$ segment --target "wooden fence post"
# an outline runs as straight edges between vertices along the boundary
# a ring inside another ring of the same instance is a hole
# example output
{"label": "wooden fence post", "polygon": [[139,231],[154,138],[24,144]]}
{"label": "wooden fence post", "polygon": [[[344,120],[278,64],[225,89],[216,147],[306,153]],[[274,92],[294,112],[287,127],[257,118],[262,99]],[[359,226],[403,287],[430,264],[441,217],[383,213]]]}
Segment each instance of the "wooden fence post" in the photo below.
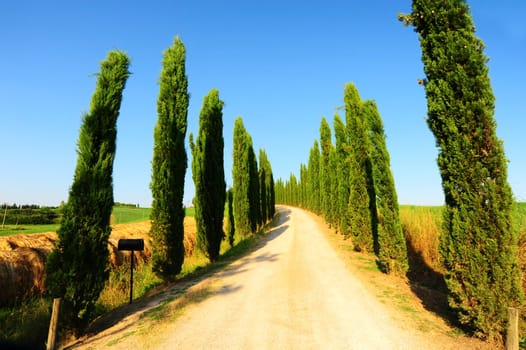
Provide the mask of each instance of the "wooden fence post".
{"label": "wooden fence post", "polygon": [[46,350],[53,350],[55,349],[55,345],[57,329],[60,308],[61,298],[55,298],[53,301],[53,305],[51,318],[48,335],[47,342]]}
{"label": "wooden fence post", "polygon": [[518,308],[508,307],[508,325],[506,339],[506,350],[519,350],[518,324],[519,312]]}

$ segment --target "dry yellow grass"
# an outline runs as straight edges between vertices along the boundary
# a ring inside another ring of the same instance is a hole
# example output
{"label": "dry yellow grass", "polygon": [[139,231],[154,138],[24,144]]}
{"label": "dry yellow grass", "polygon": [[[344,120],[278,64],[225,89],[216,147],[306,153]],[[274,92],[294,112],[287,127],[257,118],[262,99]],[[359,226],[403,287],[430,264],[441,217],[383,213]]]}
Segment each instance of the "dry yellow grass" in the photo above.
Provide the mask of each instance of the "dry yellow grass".
{"label": "dry yellow grass", "polygon": [[442,271],[440,260],[439,247],[441,216],[441,207],[424,207],[400,206],[400,219],[410,252],[408,253],[418,254],[424,263],[436,270]]}
{"label": "dry yellow grass", "polygon": [[[0,237],[0,285],[5,286],[0,291],[0,305],[8,303],[18,298],[41,294],[44,290],[45,264],[48,254],[53,250],[57,235],[55,231],[38,234],[20,234]],[[140,263],[148,261],[151,255],[151,240],[149,236],[150,221],[134,223],[113,225],[112,232],[108,241],[108,248],[110,252],[110,263],[113,269],[117,269],[124,264],[129,267],[130,253],[117,250],[119,238],[144,238],[145,246],[144,251],[134,253],[136,261]],[[185,234],[184,243],[186,257],[193,256],[196,246],[196,226],[194,217],[186,217],[184,223]]]}

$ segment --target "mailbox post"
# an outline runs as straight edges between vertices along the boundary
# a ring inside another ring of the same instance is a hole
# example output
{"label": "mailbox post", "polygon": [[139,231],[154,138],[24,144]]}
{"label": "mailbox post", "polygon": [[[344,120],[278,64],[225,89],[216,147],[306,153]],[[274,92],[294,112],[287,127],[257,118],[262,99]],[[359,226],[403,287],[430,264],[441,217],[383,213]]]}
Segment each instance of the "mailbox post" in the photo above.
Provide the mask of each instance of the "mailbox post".
{"label": "mailbox post", "polygon": [[119,239],[118,244],[118,251],[130,251],[131,262],[130,275],[130,296],[129,303],[132,304],[133,294],[133,280],[134,258],[134,251],[140,251],[144,250],[144,239]]}

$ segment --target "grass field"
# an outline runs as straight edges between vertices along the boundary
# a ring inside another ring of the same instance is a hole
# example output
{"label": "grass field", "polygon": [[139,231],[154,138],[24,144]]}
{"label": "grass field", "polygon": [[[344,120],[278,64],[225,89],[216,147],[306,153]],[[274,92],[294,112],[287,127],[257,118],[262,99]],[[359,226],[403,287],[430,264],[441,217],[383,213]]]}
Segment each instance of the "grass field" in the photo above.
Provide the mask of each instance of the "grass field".
{"label": "grass field", "polygon": [[[112,211],[111,224],[134,223],[149,220],[151,208],[140,208],[128,206],[115,206]],[[4,236],[22,233],[29,234],[46,232],[55,231],[59,228],[60,224],[51,224],[47,225],[5,225],[2,229],[0,226],[0,236]],[[193,208],[186,209],[187,215],[193,216]]]}

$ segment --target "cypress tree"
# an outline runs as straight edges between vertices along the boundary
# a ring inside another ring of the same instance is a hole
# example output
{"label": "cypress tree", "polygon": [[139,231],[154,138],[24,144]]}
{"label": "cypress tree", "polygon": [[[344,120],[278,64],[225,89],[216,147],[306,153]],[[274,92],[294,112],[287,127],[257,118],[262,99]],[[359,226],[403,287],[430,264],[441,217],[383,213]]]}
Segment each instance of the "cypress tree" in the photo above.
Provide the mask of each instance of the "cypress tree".
{"label": "cypress tree", "polygon": [[373,229],[371,219],[370,194],[371,188],[369,172],[370,168],[369,151],[367,132],[367,127],[362,108],[362,102],[357,89],[354,84],[350,83],[346,85],[344,98],[345,104],[347,127],[349,143],[349,191],[348,212],[350,223],[350,231],[352,235],[354,249],[360,251],[364,250],[372,253],[374,244]]}
{"label": "cypress tree", "polygon": [[53,296],[62,297],[68,314],[67,319],[76,330],[87,324],[93,314],[95,304],[109,275],[107,242],[111,232],[110,219],[113,206],[113,182],[112,178],[113,164],[116,148],[117,121],[123,93],[128,76],[129,58],[122,52],[112,51],[102,63],[97,79],[96,89],[91,101],[90,112],[84,116],[78,140],[77,163],[68,201],[63,210],[63,216],[58,233],[58,242],[46,262],[46,286]]}
{"label": "cypress tree", "polygon": [[259,167],[260,177],[260,183],[261,213],[263,220],[261,221],[266,222],[271,219],[273,215],[272,210],[272,202],[273,198],[271,187],[272,187],[271,182],[273,182],[272,177],[272,173],[271,166],[266,153],[263,149],[260,149],[259,153],[260,169]]}
{"label": "cypress tree", "polygon": [[233,189],[229,188],[226,194],[227,202],[228,215],[227,228],[227,237],[229,244],[231,248],[234,246],[235,236],[235,222],[233,208]]}
{"label": "cypress tree", "polygon": [[220,245],[224,235],[223,228],[226,188],[224,170],[224,158],[223,154],[224,146],[222,112],[223,101],[219,100],[219,91],[213,88],[204,99],[199,118],[199,134],[194,144],[191,136],[190,144],[193,158],[192,163],[192,170],[195,187],[195,216],[197,228],[197,243],[200,250],[213,262],[219,258]]}
{"label": "cypress tree", "polygon": [[321,209],[320,178],[320,159],[321,157],[320,152],[319,145],[317,140],[315,140],[310,152],[309,160],[307,168],[308,169],[307,186],[308,205],[308,209],[312,210],[315,214],[320,214]]}
{"label": "cypress tree", "polygon": [[259,222],[263,225],[266,221],[268,217],[268,212],[267,214],[268,207],[267,200],[267,196],[266,173],[266,169],[262,166],[261,161],[261,157],[262,151],[260,148],[260,157],[259,178],[260,200],[260,216],[261,222]]}
{"label": "cypress tree", "polygon": [[376,206],[380,220],[378,226],[378,261],[381,270],[386,273],[395,273],[404,276],[408,269],[408,265],[406,244],[400,221],[397,195],[390,164],[390,159],[385,140],[385,135],[381,118],[376,105],[374,101],[365,101],[363,108],[368,121],[371,152],[371,159],[373,174],[375,193]]}
{"label": "cypress tree", "polygon": [[419,36],[426,78],[424,82],[427,100],[428,114],[427,123],[434,135],[439,152],[438,161],[445,198],[445,205],[440,250],[445,267],[445,278],[449,293],[449,304],[456,312],[460,321],[481,336],[498,337],[505,329],[508,307],[520,304],[522,299],[521,276],[517,260],[517,237],[512,228],[512,192],[507,180],[507,168],[503,145],[496,135],[496,123],[494,119],[494,96],[491,88],[483,42],[475,36],[475,29],[468,5],[463,0],[451,0],[436,2],[424,0],[414,0],[411,14],[400,18],[414,27]]}
{"label": "cypress tree", "polygon": [[335,147],[337,166],[337,186],[336,209],[337,225],[340,232],[344,235],[348,235],[350,232],[350,224],[347,210],[349,199],[349,185],[350,181],[349,166],[349,152],[348,137],[346,127],[341,118],[338,114],[335,114],[333,124],[335,136]]}
{"label": "cypress tree", "polygon": [[233,135],[233,164],[232,168],[233,176],[233,208],[236,231],[243,239],[252,232],[251,225],[250,187],[250,173],[249,148],[252,147],[250,138],[243,124],[242,118],[238,117],[235,121]]}
{"label": "cypress tree", "polygon": [[247,132],[249,142],[248,153],[249,177],[249,200],[250,216],[249,214],[250,222],[251,232],[256,232],[260,226],[261,222],[261,214],[260,193],[260,189],[258,167],[257,159],[254,151],[251,138]]}
{"label": "cypress tree", "polygon": [[185,47],[180,38],[176,37],[172,46],[165,51],[162,62],[163,66],[160,79],[160,89],[157,104],[158,119],[154,131],[154,148],[152,166],[152,180],[150,186],[153,198],[151,215],[152,259],[153,269],[155,273],[165,279],[172,279],[180,272],[184,258],[184,247],[183,243],[185,210],[183,204],[184,182],[187,165],[187,157],[184,143],[186,134],[189,97],[187,90],[188,83],[185,71]]}
{"label": "cypress tree", "polygon": [[330,192],[330,196],[331,200],[329,218],[330,218],[330,222],[337,230],[338,228],[339,220],[337,214],[338,207],[337,209],[338,191],[338,175],[337,171],[338,167],[338,159],[336,149],[335,147],[331,145],[329,156],[329,164]]}
{"label": "cypress tree", "polygon": [[303,164],[300,164],[300,179],[298,185],[297,202],[295,205],[299,206],[303,208],[309,208],[308,183],[308,177],[309,177],[308,173],[308,169],[307,165]]}
{"label": "cypress tree", "polygon": [[323,116],[320,126],[320,145],[321,149],[320,168],[320,188],[319,186],[321,205],[321,211],[325,219],[329,224],[333,224],[332,211],[332,206],[333,200],[331,197],[331,179],[330,158],[330,154],[332,146],[331,135],[331,130],[327,120]]}

